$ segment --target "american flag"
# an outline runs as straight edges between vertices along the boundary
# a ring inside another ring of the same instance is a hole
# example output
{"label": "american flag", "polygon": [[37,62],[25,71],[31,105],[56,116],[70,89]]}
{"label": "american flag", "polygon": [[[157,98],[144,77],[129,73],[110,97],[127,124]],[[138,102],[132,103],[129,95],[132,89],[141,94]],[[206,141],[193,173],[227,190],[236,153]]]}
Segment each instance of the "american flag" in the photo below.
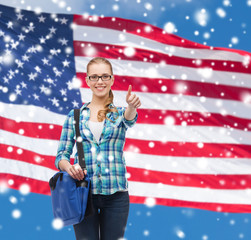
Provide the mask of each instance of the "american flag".
{"label": "american flag", "polygon": [[16,189],[26,185],[33,193],[50,194],[48,180],[57,171],[54,162],[63,122],[67,113],[73,108],[79,108],[82,104],[91,101],[91,92],[85,82],[86,66],[89,60],[97,56],[108,58],[112,62],[115,78],[115,82],[112,88],[114,95],[114,105],[126,107],[125,97],[130,83],[133,90],[140,98],[142,104],[138,111],[137,125],[127,131],[127,139],[124,148],[128,174],[130,199],[132,203],[143,203],[149,206],[160,205],[189,207],[217,211],[247,213],[251,212],[251,80],[250,52],[205,46],[179,37],[150,24],[119,18],[76,15],[37,13],[8,7],[0,5],[0,185]]}

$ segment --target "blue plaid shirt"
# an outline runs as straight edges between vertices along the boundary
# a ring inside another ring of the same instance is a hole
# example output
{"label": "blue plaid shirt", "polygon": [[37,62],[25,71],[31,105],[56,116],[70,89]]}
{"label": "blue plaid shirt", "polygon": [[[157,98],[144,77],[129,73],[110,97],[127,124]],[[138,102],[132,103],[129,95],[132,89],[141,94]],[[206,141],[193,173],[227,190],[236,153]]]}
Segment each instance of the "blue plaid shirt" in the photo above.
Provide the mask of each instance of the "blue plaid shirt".
{"label": "blue plaid shirt", "polygon": [[[86,106],[90,103],[85,103],[80,110],[80,131],[83,141],[84,155],[88,174],[92,182],[92,194],[102,194],[107,195],[112,194],[118,191],[125,190],[128,188],[128,182],[126,176],[126,167],[123,149],[124,148],[126,131],[128,127],[132,127],[136,122],[139,113],[137,113],[134,119],[129,121],[124,118],[125,107],[117,107],[118,113],[115,112],[111,112],[106,115],[109,118],[116,121],[114,123],[106,119],[105,120],[103,130],[99,140],[99,142],[97,142],[88,125],[90,116],[90,109]],[[59,161],[63,159],[70,161],[70,157],[72,153],[76,138],[75,136],[74,117],[74,110],[71,110],[66,119],[63,126],[55,162],[56,167],[59,168],[58,165]],[[78,163],[78,156],[76,152],[74,163]],[[109,108],[114,108],[114,104],[110,103]],[[115,119],[117,114],[119,118]]]}

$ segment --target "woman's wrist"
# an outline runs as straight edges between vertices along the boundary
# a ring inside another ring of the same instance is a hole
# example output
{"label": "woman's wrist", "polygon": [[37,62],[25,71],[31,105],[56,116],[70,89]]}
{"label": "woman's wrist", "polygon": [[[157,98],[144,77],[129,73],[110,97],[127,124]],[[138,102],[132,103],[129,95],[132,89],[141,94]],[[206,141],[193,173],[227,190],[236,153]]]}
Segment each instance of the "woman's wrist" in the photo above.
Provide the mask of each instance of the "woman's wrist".
{"label": "woman's wrist", "polygon": [[61,160],[60,160],[58,165],[60,170],[62,171],[66,171],[67,166],[70,165],[71,165],[68,160],[63,159]]}

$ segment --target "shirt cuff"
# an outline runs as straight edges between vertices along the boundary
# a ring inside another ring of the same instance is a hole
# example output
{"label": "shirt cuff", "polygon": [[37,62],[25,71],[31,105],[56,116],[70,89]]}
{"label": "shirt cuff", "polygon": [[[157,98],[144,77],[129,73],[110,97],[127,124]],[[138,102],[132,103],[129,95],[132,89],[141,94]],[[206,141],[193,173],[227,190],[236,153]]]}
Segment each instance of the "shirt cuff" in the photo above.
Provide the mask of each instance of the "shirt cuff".
{"label": "shirt cuff", "polygon": [[135,118],[131,120],[127,120],[124,115],[125,111],[123,114],[123,120],[124,124],[128,127],[132,127],[136,122],[138,117],[138,113],[136,111],[136,115]]}

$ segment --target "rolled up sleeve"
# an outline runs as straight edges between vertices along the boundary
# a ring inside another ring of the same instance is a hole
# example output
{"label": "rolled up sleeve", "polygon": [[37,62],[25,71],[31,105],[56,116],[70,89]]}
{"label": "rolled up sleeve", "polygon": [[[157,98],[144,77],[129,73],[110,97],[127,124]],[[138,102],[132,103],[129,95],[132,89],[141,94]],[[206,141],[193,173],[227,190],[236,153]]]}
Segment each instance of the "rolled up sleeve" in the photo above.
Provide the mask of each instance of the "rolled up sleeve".
{"label": "rolled up sleeve", "polygon": [[127,120],[124,115],[126,108],[122,108],[122,120],[126,127],[126,128],[130,128],[133,127],[136,122],[138,117],[138,113],[136,111],[136,115],[135,118],[131,120]]}
{"label": "rolled up sleeve", "polygon": [[75,142],[74,135],[75,134],[73,124],[73,109],[67,116],[67,117],[63,125],[61,135],[58,146],[57,153],[55,161],[55,165],[59,170],[59,161],[63,159],[69,161],[70,163],[70,157],[72,153]]}

